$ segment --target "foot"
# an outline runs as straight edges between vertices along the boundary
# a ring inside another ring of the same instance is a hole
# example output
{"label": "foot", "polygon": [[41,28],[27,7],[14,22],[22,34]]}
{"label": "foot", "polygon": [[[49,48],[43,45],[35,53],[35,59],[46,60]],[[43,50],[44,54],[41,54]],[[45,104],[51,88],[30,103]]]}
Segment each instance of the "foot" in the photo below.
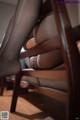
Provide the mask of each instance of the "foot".
{"label": "foot", "polygon": [[0,78],[8,76],[17,74],[20,70],[20,65],[18,61],[17,60],[13,61],[9,61],[8,59],[4,59],[3,57],[0,57]]}

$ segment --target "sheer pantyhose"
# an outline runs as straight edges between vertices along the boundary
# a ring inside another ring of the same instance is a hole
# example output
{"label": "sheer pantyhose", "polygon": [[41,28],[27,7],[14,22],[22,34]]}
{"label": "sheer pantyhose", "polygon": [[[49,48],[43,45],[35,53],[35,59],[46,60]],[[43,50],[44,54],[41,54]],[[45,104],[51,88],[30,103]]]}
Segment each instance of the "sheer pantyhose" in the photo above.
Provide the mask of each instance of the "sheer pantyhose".
{"label": "sheer pantyhose", "polygon": [[3,40],[0,50],[0,56],[2,54],[3,50],[4,50],[7,43],[9,39],[11,32],[13,24],[14,19],[15,18],[11,17],[8,27],[6,31],[6,33],[3,39]]}
{"label": "sheer pantyhose", "polygon": [[[45,53],[37,55],[38,56],[34,56],[30,58],[30,63],[32,68],[37,69],[44,69],[53,68],[58,66],[63,63],[63,59],[60,47],[60,44],[59,39],[54,39],[57,35],[56,23],[55,22],[53,13],[52,12],[50,13],[44,17],[44,18],[41,22],[41,23],[37,25],[33,31],[33,37],[30,39],[29,40],[26,44],[26,48],[28,48],[28,49],[35,46],[44,41],[49,40],[49,42],[52,38],[52,40],[50,44],[54,44],[52,52],[51,50]],[[79,40],[80,36],[79,38],[80,34],[79,36],[80,31],[80,27],[78,26],[74,28],[73,27],[73,31],[75,35],[74,38],[75,36],[75,40]],[[59,45],[59,48],[53,49],[55,48],[55,44],[56,42],[58,47]],[[48,48],[48,43],[47,46]],[[52,26],[53,24],[53,28]]]}
{"label": "sheer pantyhose", "polygon": [[[37,21],[39,14],[42,1],[43,0],[19,0],[16,11],[14,17],[13,22],[9,24],[12,26],[8,27],[8,30],[5,35],[4,42],[2,43],[5,43],[3,47],[2,48],[6,47],[4,48],[6,49],[3,49],[0,53],[0,78],[5,76],[7,75],[16,74],[20,69],[20,65],[18,60],[18,56],[21,48],[27,39],[32,30],[35,25],[35,24]],[[12,32],[9,32],[10,31]]]}
{"label": "sheer pantyhose", "polygon": [[[14,17],[13,16],[10,22],[4,38],[0,51],[0,78],[5,77],[3,76],[17,74],[20,70],[20,66],[18,57],[21,49],[23,45],[28,39],[29,36],[32,31],[38,20],[41,7],[42,3],[43,0],[19,0]],[[36,44],[40,44],[39,43],[48,39],[51,39],[56,35],[56,31],[54,31],[54,22],[53,15],[51,14],[43,20],[43,22],[37,26],[37,30],[35,30],[35,36],[33,36],[37,39],[35,39]],[[56,51],[52,51],[53,56],[52,61],[54,57],[55,58],[52,64],[50,62],[48,65],[46,61],[44,65],[40,60],[44,58],[43,57],[47,58],[48,61],[49,59],[49,57],[47,57],[46,54],[49,55],[51,56],[51,53],[47,53],[44,55],[41,55],[43,56],[38,55],[38,66],[41,67],[43,66],[45,68],[46,65],[46,68],[56,65],[57,65],[62,62],[62,59],[60,50],[54,50]],[[56,41],[53,41],[53,45],[54,43]],[[32,61],[33,63],[33,59],[31,57]],[[53,25],[53,28],[52,26]]]}
{"label": "sheer pantyhose", "polygon": [[[37,25],[33,31],[33,36],[35,37],[31,39],[27,42],[26,46],[29,50],[30,47],[33,47],[38,44],[44,41],[53,39],[54,40],[50,42],[53,42],[50,44],[55,44],[56,41],[58,46],[59,44],[60,46],[59,41],[58,39],[54,39],[54,37],[56,37],[58,33],[57,32],[56,26],[53,13],[52,12],[50,13],[46,16],[45,17],[40,24]],[[30,60],[31,67],[33,67],[35,69],[40,69],[51,68],[55,67],[59,65],[63,62],[63,58],[61,53],[61,49],[56,49],[52,48],[55,50],[47,52],[43,54],[37,55],[39,56],[31,57]],[[53,31],[54,28],[54,33]],[[52,26],[53,24],[53,28]]]}

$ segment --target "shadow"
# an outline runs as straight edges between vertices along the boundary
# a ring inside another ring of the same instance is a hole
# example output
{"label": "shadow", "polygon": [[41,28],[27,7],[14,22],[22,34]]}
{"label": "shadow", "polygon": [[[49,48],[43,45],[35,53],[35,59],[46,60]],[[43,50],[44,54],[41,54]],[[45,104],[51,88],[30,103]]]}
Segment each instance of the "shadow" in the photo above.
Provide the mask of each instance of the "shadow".
{"label": "shadow", "polygon": [[[35,119],[43,119],[49,116],[54,119],[57,120],[65,120],[66,112],[66,105],[61,102],[47,96],[46,96],[34,91],[30,91],[32,92],[27,92],[23,95],[20,95],[20,97],[21,97],[32,104],[36,107],[40,109],[42,112],[32,115],[22,114],[24,113],[22,113],[17,112],[13,113],[23,117],[28,118],[32,120]],[[7,99],[4,97],[8,96],[6,97],[12,97],[12,91],[9,95],[9,92],[7,95],[7,93],[3,95],[4,99]],[[43,117],[41,118],[41,114]]]}
{"label": "shadow", "polygon": [[[14,112],[16,113],[12,113],[18,115],[22,117],[24,117],[31,120],[35,120],[38,119],[43,120],[50,115],[46,115],[44,112],[36,113],[38,114],[29,115],[18,112]],[[52,119],[51,118],[51,120],[52,120]],[[54,119],[53,118],[53,120],[54,120]]]}
{"label": "shadow", "polygon": [[[36,92],[30,92],[25,95],[21,96],[23,98],[28,101],[32,104],[38,108],[42,111],[44,112],[35,115],[33,116],[37,116],[40,117],[37,115],[40,115],[44,113],[48,114],[48,115],[52,117],[50,118],[54,118],[56,120],[65,120],[66,118],[65,119],[66,115],[66,110],[67,106],[63,103],[59,101],[49,97]],[[46,117],[48,116],[43,116]]]}
{"label": "shadow", "polygon": [[[3,98],[8,97],[12,97],[12,95],[3,95],[2,97],[5,97]],[[0,96],[0,97],[1,97],[1,96]]]}

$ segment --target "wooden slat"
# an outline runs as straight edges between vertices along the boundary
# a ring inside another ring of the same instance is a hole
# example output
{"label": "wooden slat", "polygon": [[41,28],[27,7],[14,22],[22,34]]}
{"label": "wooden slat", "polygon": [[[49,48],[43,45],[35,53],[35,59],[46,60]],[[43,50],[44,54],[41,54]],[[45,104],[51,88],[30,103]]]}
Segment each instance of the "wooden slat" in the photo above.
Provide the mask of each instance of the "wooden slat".
{"label": "wooden slat", "polygon": [[34,77],[39,78],[45,78],[49,79],[62,80],[67,80],[66,73],[66,71],[64,70],[38,70],[28,69],[24,69],[23,71],[22,69],[22,74],[26,76]]}

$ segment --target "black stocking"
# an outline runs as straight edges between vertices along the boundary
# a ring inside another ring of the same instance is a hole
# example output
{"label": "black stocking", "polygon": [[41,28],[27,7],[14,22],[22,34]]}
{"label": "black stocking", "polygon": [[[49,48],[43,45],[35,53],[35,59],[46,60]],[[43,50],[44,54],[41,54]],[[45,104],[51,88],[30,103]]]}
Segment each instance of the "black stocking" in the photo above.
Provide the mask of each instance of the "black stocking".
{"label": "black stocking", "polygon": [[18,60],[18,56],[21,48],[26,41],[24,40],[26,40],[33,29],[38,18],[40,10],[40,5],[41,7],[42,0],[19,0],[16,11],[14,17],[13,25],[12,26],[10,29],[12,29],[10,34],[7,35],[7,31],[6,34],[7,38],[5,36],[5,39],[7,39],[3,48],[5,47],[5,50],[4,48],[0,57],[0,78],[5,76],[8,75],[16,74],[20,69],[20,65]]}

